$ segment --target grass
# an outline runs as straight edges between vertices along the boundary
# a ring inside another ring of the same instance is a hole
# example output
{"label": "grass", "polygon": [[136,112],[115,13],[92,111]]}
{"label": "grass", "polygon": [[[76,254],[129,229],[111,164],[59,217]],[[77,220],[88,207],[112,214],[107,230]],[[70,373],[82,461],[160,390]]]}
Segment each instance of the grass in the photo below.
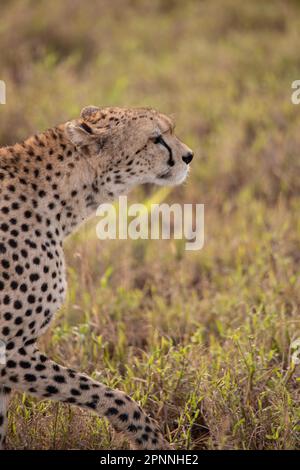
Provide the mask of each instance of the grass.
{"label": "grass", "polygon": [[[0,35],[0,78],[7,83],[7,105],[1,107],[0,144],[8,144],[77,115],[81,107],[88,104],[133,106],[150,105],[175,116],[178,134],[196,151],[189,182],[169,193],[167,202],[205,203],[205,246],[200,252],[186,252],[181,241],[117,241],[101,242],[95,237],[95,220],[66,241],[69,289],[67,302],[58,314],[53,328],[40,341],[41,347],[56,360],[87,372],[104,383],[127,391],[159,420],[171,442],[179,449],[300,449],[299,365],[292,362],[291,342],[299,337],[300,185],[299,181],[300,107],[291,104],[291,82],[299,77],[299,54],[297,39],[300,26],[300,4],[296,1],[185,1],[184,10],[179,0],[140,2],[126,0],[89,2],[67,1],[39,2],[14,0],[1,2]],[[15,394],[10,407],[8,445],[12,449],[124,449],[128,445],[96,416],[67,405],[35,400],[28,396]],[[135,202],[154,196],[157,188],[137,188],[129,199]]]}

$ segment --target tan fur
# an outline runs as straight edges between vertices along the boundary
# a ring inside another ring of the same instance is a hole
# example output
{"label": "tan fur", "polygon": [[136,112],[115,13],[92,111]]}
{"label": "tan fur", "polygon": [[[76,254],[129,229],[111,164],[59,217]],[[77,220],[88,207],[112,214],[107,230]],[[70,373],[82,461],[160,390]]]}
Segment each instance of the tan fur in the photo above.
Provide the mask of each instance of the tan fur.
{"label": "tan fur", "polygon": [[[79,118],[28,139],[23,143],[0,149],[0,339],[6,344],[7,362],[5,366],[0,366],[0,445],[4,440],[6,421],[6,405],[11,389],[70,403],[93,410],[101,416],[106,416],[114,427],[126,435],[134,448],[147,449],[169,448],[156,424],[128,397],[120,391],[110,389],[86,376],[55,363],[39,352],[36,346],[36,339],[46,331],[56,311],[63,303],[66,289],[63,247],[63,239],[92,214],[101,202],[112,200],[141,183],[178,184],[184,180],[188,171],[187,163],[193,158],[190,150],[175,137],[173,123],[168,117],[150,109],[133,109],[88,107],[83,109]],[[157,140],[160,135],[164,140]]]}

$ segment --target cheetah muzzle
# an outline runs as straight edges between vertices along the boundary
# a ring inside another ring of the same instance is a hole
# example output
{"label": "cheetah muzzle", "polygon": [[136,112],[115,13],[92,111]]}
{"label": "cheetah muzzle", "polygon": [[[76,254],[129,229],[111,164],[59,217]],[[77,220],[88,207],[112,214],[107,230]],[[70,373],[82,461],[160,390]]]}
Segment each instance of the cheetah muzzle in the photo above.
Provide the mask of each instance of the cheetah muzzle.
{"label": "cheetah muzzle", "polygon": [[48,328],[55,313],[63,303],[66,289],[64,257],[62,244],[65,237],[71,233],[94,212],[100,203],[113,200],[122,194],[127,194],[136,184],[151,183],[162,185],[178,185],[186,178],[193,155],[190,149],[175,136],[173,122],[166,116],[150,109],[101,108],[90,106],[83,109],[79,118],[31,137],[22,143],[0,149],[0,339],[6,347],[6,364],[0,364],[0,446],[4,443],[8,400],[12,389],[38,396],[77,405],[107,418],[115,429],[124,433],[134,449],[165,449],[169,447],[156,423],[129,397],[121,391],[113,390],[83,374],[58,364],[37,350],[36,341]]}

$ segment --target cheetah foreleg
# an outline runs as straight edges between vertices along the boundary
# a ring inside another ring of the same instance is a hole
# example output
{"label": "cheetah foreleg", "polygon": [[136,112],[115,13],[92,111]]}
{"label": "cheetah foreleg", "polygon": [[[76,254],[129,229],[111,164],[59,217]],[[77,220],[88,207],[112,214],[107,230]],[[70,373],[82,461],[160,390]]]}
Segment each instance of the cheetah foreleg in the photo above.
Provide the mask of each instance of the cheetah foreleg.
{"label": "cheetah foreleg", "polygon": [[4,448],[3,447],[5,440],[7,424],[7,410],[10,392],[10,388],[3,386],[5,385],[0,385],[0,450]]}
{"label": "cheetah foreleg", "polygon": [[106,417],[116,430],[126,435],[134,449],[168,449],[169,445],[165,440],[156,423],[144,413],[142,409],[128,396],[123,392],[111,389],[85,375],[57,364],[36,350],[32,355],[16,355],[12,360],[7,362],[5,372],[6,382],[13,385],[18,391],[27,392],[38,397],[74,404],[83,408],[92,410],[102,417]]}

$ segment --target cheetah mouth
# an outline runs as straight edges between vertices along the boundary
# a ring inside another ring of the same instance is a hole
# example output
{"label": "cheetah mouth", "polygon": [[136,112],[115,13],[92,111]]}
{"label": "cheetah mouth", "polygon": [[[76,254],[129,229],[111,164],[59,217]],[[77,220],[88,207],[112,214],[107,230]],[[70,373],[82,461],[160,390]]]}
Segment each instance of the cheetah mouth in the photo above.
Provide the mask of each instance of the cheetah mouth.
{"label": "cheetah mouth", "polygon": [[170,177],[171,175],[171,170],[168,169],[168,170],[164,172],[159,174],[158,176],[157,174],[157,178],[162,179],[166,179]]}
{"label": "cheetah mouth", "polygon": [[163,172],[160,173],[156,176],[155,183],[161,186],[164,185],[178,185],[184,182],[188,174],[189,170],[188,166],[186,164],[184,170],[174,172],[174,169],[167,169]]}

